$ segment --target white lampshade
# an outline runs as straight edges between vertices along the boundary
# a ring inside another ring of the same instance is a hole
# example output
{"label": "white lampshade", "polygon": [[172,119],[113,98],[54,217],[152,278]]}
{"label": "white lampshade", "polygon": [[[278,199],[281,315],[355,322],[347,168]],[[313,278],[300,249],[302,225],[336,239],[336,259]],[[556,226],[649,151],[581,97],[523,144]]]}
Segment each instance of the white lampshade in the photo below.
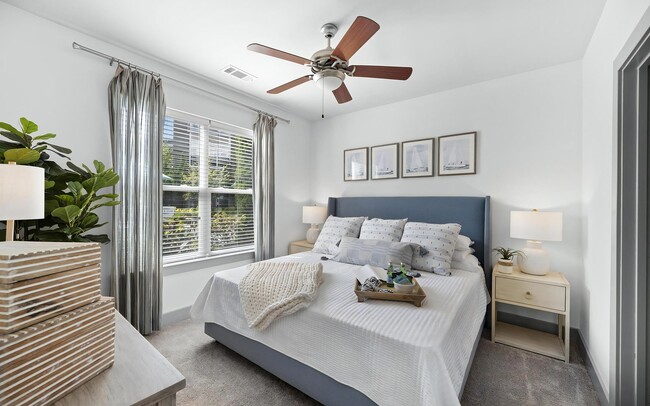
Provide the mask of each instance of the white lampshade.
{"label": "white lampshade", "polygon": [[522,249],[523,254],[519,259],[520,268],[523,272],[536,275],[544,275],[550,271],[550,258],[547,252],[543,249],[541,241],[562,241],[562,213],[558,212],[542,212],[534,210],[532,211],[512,211],[510,222],[510,234],[511,238],[518,238],[528,240],[526,248]]}
{"label": "white lampshade", "polygon": [[318,206],[303,206],[302,222],[308,224],[320,224],[324,223],[327,217],[327,208]]}
{"label": "white lampshade", "polygon": [[44,169],[30,166],[2,164],[0,167],[0,220],[17,220],[40,219],[44,217]]}
{"label": "white lampshade", "polygon": [[516,238],[537,241],[562,241],[562,212],[522,211],[511,211],[510,224],[510,238]]}

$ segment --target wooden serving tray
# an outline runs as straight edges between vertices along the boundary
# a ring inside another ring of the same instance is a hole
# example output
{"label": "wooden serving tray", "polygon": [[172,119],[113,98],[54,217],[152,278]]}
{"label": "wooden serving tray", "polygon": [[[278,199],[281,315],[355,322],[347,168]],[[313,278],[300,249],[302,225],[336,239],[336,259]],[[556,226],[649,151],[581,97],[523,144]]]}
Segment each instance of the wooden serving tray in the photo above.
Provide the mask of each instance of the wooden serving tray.
{"label": "wooden serving tray", "polygon": [[396,293],[389,293],[370,291],[361,291],[361,283],[355,278],[355,288],[354,290],[359,302],[364,302],[369,299],[386,300],[406,302],[410,302],[417,307],[421,307],[422,302],[427,296],[415,278],[413,280],[415,287],[412,293],[407,294],[403,293],[397,293],[394,289],[387,286],[384,281],[380,287],[381,288],[388,289]]}

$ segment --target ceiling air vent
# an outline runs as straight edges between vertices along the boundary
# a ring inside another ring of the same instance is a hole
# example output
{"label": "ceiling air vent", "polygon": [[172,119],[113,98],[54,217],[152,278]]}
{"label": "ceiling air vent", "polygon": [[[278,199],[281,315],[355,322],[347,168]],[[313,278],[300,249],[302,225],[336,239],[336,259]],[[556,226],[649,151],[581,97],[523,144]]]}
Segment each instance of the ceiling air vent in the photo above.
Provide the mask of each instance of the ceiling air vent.
{"label": "ceiling air vent", "polygon": [[221,70],[221,71],[238,79],[244,81],[248,82],[252,82],[254,80],[258,78],[246,72],[241,69],[231,65],[229,65]]}

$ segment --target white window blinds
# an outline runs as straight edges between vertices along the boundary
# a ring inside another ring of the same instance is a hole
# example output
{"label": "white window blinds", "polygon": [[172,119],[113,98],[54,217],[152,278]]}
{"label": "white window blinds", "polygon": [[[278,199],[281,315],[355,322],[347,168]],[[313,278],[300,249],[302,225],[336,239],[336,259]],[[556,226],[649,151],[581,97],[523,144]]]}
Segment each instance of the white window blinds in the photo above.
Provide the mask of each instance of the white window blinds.
{"label": "white window blinds", "polygon": [[252,194],[252,139],[249,131],[185,118],[181,119],[168,115],[165,119],[163,138],[163,255],[166,263],[180,260],[237,251],[254,249],[253,207]]}

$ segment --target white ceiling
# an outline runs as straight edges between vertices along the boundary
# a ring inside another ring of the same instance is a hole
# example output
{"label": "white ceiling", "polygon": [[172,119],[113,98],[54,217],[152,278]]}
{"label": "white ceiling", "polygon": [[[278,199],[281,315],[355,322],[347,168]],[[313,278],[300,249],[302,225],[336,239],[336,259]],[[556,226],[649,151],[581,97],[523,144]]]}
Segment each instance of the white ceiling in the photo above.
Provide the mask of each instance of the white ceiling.
{"label": "white ceiling", "polygon": [[[382,28],[350,60],[354,64],[413,66],[414,73],[407,82],[362,78],[347,78],[346,83],[353,98],[348,104],[338,105],[331,94],[325,94],[326,116],[332,116],[575,60],[582,58],[606,0],[355,0],[334,0],[315,2],[300,0],[256,0],[227,2],[204,0],[185,1],[169,0],[86,0],[4,0],[15,6],[110,42],[120,44],[167,61],[264,100],[309,120],[320,119],[322,92],[312,83],[307,83],[278,95],[269,95],[265,91],[311,72],[306,67],[245,50],[249,43],[256,42],[308,58],[326,44],[319,29],[324,23],[331,22],[339,26],[339,32],[333,41],[333,48],[357,15],[363,15],[376,21]],[[259,78],[252,83],[242,82],[219,71],[230,63]]]}

